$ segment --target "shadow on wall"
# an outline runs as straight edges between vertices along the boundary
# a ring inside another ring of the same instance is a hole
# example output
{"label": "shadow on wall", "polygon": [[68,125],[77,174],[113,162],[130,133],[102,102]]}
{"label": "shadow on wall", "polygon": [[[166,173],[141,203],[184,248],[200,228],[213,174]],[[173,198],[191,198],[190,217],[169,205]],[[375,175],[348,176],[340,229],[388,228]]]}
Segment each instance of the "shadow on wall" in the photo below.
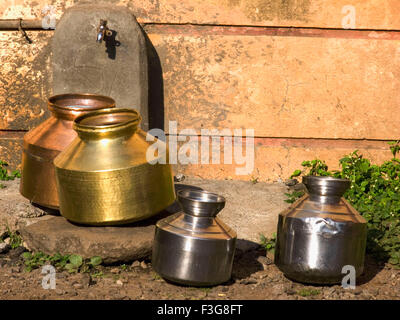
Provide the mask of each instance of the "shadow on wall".
{"label": "shadow on wall", "polygon": [[121,45],[120,41],[116,40],[117,33],[115,30],[111,30],[110,28],[111,35],[110,36],[106,35],[105,34],[104,39],[106,47],[106,51],[110,59],[115,60],[116,58],[116,48],[120,46]]}
{"label": "shadow on wall", "polygon": [[143,28],[140,26],[141,29],[144,35],[146,46],[148,61],[148,103],[149,129],[157,128],[164,130],[164,105],[163,82],[163,77],[161,64],[159,56],[154,47]]}

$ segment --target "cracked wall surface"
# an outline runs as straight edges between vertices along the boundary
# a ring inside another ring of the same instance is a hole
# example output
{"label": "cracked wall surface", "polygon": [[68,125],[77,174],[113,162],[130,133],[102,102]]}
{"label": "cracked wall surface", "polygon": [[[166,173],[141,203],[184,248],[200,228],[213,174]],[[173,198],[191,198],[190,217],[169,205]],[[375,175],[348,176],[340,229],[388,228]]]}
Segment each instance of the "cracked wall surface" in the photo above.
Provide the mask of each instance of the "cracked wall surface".
{"label": "cracked wall surface", "polygon": [[[242,176],[235,175],[235,165],[224,164],[176,165],[176,171],[207,178],[276,180],[287,178],[304,160],[318,157],[327,161],[334,170],[340,158],[356,149],[378,163],[391,157],[386,141],[400,138],[398,105],[400,101],[400,33],[399,6],[396,0],[351,1],[355,11],[355,30],[342,30],[343,19],[349,12],[343,9],[348,1],[296,0],[290,1],[212,0],[146,0],[139,3],[129,0],[104,1],[130,8],[142,25],[155,51],[153,64],[159,63],[162,74],[162,89],[163,123],[168,134],[169,120],[177,121],[178,131],[191,127],[198,135],[201,129],[255,129],[255,164],[253,173]],[[51,30],[27,30],[33,44],[28,44],[18,31],[0,30],[0,158],[9,162],[10,168],[19,167],[23,133],[49,117],[45,100],[51,95]],[[95,2],[86,0],[5,0],[0,3],[0,19],[42,19],[44,6],[51,5],[58,20],[67,8],[77,4]],[[280,29],[275,27],[293,27],[306,29]]]}
{"label": "cracked wall surface", "polygon": [[131,0],[105,0],[101,1],[85,0],[3,0],[0,4],[0,18],[37,18],[42,16],[42,10],[47,4],[54,7],[55,15],[59,18],[65,9],[74,5],[86,3],[100,2],[126,6],[137,16],[139,23],[150,23],[183,24],[187,23],[198,24],[253,26],[313,27],[324,28],[342,28],[342,19],[348,12],[345,6],[352,5],[356,11],[356,29],[400,30],[400,22],[398,18],[400,11],[398,0],[338,0],[334,1],[324,0],[201,0],[145,0],[140,2]]}

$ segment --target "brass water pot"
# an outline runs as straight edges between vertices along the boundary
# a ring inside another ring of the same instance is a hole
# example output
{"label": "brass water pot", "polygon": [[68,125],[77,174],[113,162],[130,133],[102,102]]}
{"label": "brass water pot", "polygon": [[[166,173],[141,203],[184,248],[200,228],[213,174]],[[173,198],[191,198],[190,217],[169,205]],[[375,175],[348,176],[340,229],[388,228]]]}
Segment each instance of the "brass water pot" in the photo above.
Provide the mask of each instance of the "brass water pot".
{"label": "brass water pot", "polygon": [[[74,128],[77,132],[78,136],[68,147],[55,158],[54,162],[56,170],[57,185],[60,199],[60,209],[61,215],[73,222],[90,225],[111,225],[122,224],[140,220],[150,217],[161,211],[175,201],[175,194],[170,164],[159,163],[167,161],[157,161],[163,156],[157,152],[146,158],[148,147],[155,142],[146,142],[146,133],[138,127],[141,118],[138,112],[132,109],[124,109],[116,108],[94,112],[78,117],[74,123]],[[165,146],[165,153],[169,153],[163,141],[157,141]]]}
{"label": "brass water pot", "polygon": [[115,101],[109,97],[93,94],[62,94],[53,96],[48,99],[48,107],[51,112],[51,117],[46,120],[38,126],[25,134],[23,143],[22,166],[22,170],[20,186],[20,193],[33,202],[49,208],[58,209],[59,205],[53,161],[56,156],[77,136],[72,127],[75,118],[88,112],[105,108],[111,108],[115,107]]}

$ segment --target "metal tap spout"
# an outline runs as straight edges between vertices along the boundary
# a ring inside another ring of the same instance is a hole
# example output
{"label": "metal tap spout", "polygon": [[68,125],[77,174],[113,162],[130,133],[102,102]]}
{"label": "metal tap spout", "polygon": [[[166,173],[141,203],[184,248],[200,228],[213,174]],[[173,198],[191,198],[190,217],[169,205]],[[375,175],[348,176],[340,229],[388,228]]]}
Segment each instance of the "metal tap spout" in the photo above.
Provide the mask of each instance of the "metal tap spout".
{"label": "metal tap spout", "polygon": [[97,30],[97,37],[96,42],[101,43],[105,36],[108,29],[107,24],[107,20],[100,19],[100,24]]}

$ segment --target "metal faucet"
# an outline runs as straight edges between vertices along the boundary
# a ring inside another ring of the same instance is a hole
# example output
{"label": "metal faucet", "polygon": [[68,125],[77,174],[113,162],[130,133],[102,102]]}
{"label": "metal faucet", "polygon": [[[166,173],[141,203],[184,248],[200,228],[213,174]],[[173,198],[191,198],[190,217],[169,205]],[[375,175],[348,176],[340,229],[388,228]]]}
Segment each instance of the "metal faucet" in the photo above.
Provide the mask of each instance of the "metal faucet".
{"label": "metal faucet", "polygon": [[105,36],[109,36],[113,34],[112,33],[111,30],[108,29],[107,24],[107,20],[100,19],[100,24],[97,30],[97,37],[96,41],[99,43],[101,43]]}

